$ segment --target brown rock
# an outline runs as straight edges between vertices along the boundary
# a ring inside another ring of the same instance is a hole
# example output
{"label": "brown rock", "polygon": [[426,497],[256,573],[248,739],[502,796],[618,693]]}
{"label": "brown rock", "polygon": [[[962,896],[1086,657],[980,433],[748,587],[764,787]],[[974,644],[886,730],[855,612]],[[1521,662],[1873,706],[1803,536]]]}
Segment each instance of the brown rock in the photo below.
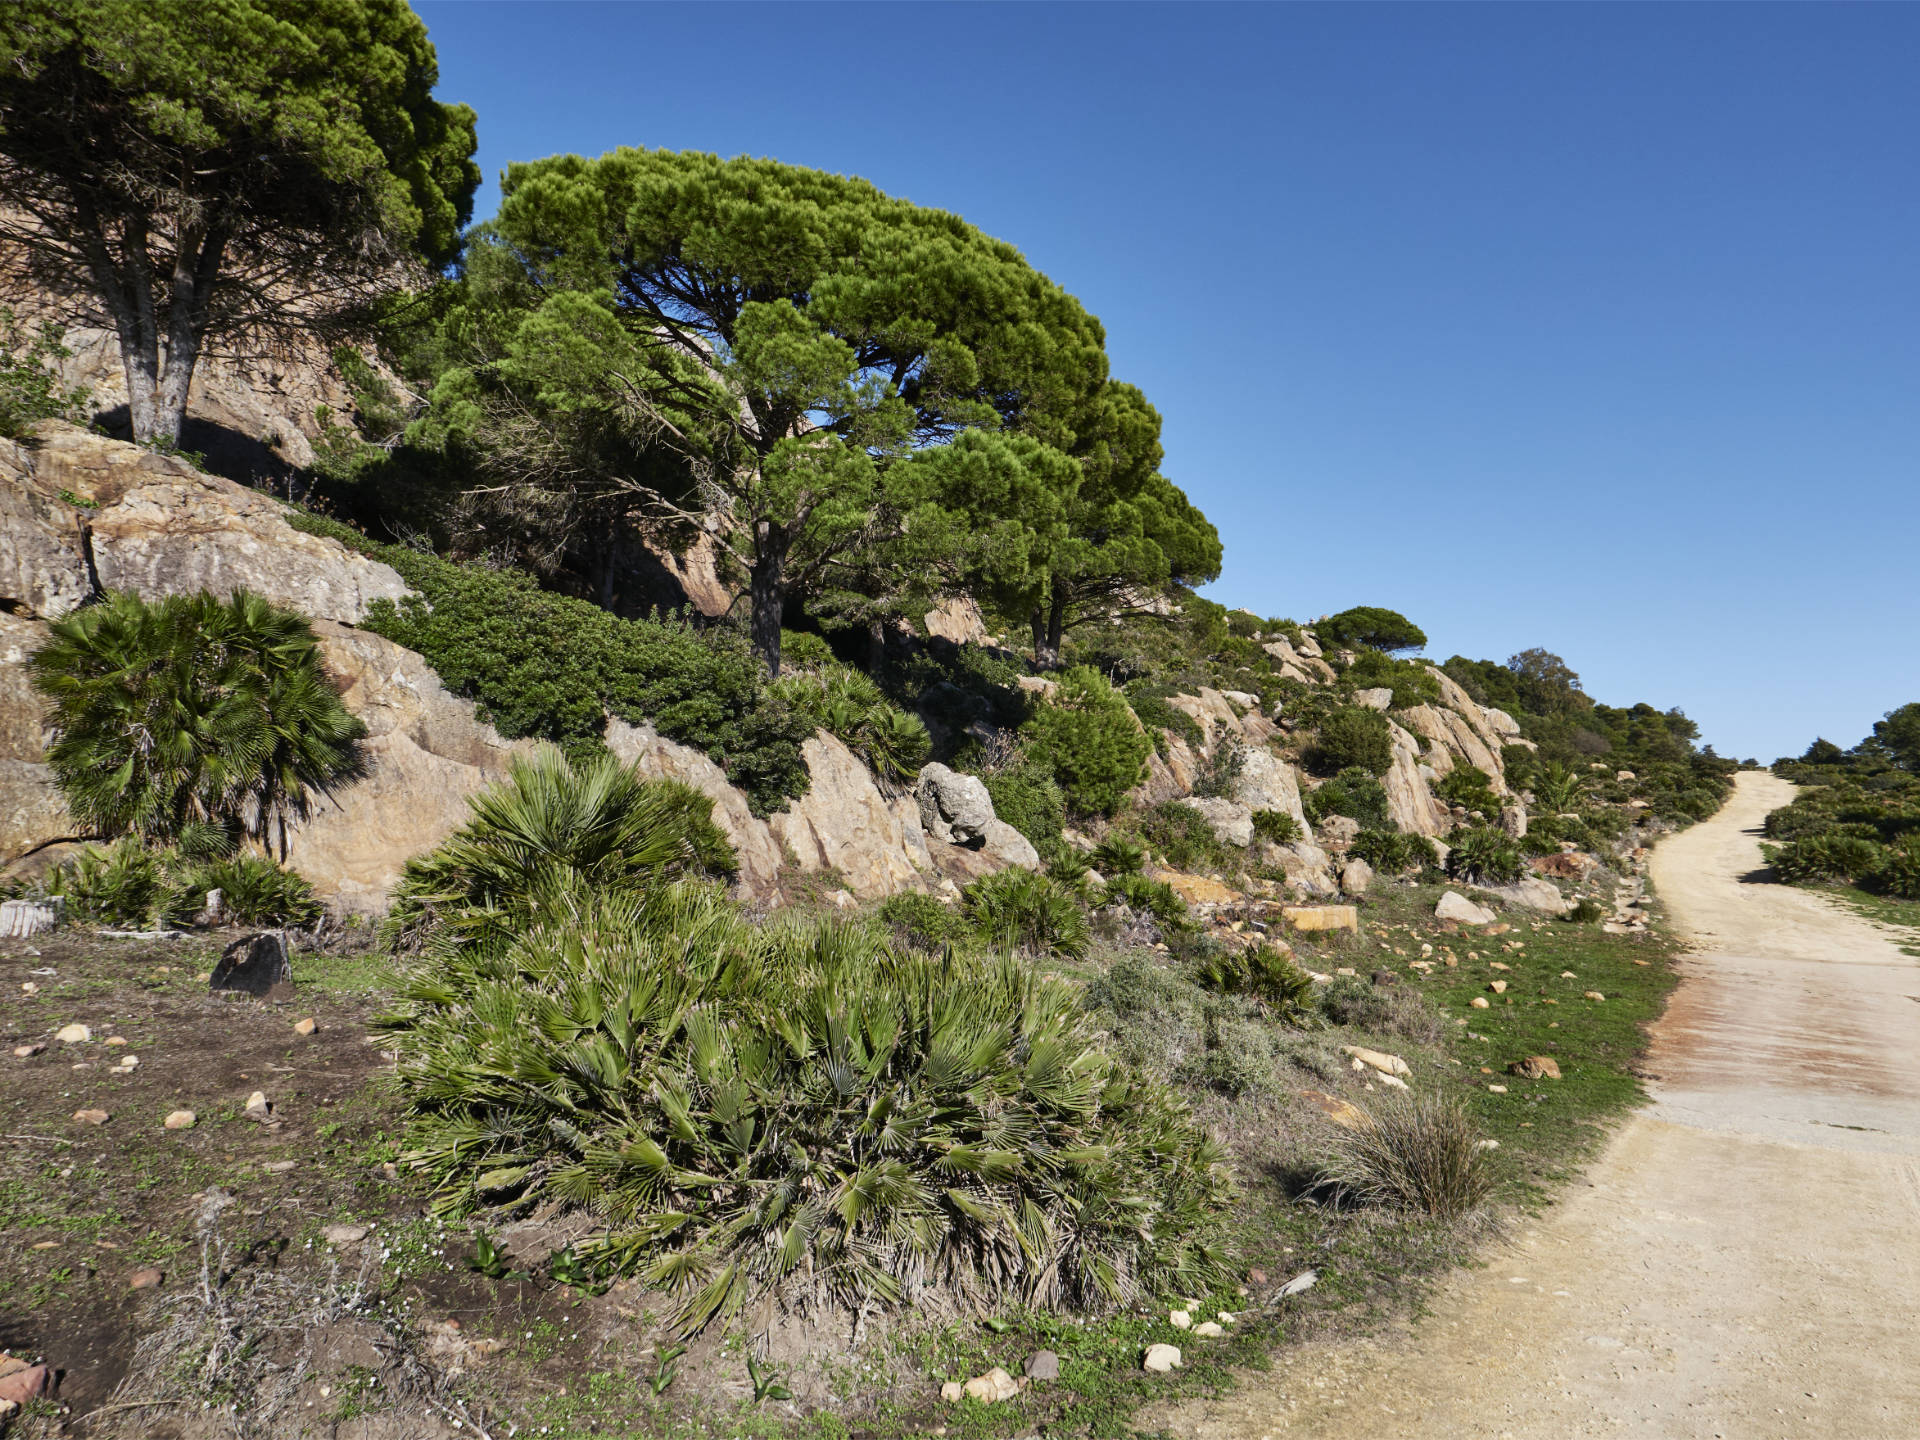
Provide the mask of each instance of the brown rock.
{"label": "brown rock", "polygon": [[163,1283],[164,1275],[160,1269],[153,1267],[143,1267],[130,1273],[128,1277],[128,1289],[139,1290],[157,1288]]}
{"label": "brown rock", "polygon": [[75,1111],[72,1118],[77,1123],[94,1126],[104,1125],[110,1118],[109,1112],[103,1109],[93,1108],[86,1108]]}
{"label": "brown rock", "polygon": [[193,1110],[179,1109],[168,1113],[163,1122],[164,1128],[171,1131],[191,1129],[195,1126],[197,1118]]}
{"label": "brown rock", "polygon": [[1556,1061],[1552,1057],[1537,1055],[1512,1062],[1508,1067],[1509,1072],[1522,1078],[1559,1080],[1563,1077]]}
{"label": "brown rock", "polygon": [[307,1017],[296,1022],[293,1027],[296,1034],[303,1036],[311,1036],[317,1030],[317,1022],[311,1017]]}
{"label": "brown rock", "polygon": [[774,893],[784,855],[767,822],[753,816],[747,797],[729,782],[723,769],[703,753],[660,736],[651,725],[636,727],[614,718],[607,723],[605,740],[614,755],[648,778],[672,779],[688,785],[713,799],[712,819],[731,843],[739,866],[738,888],[749,896],[764,897]]}
{"label": "brown rock", "polygon": [[1325,932],[1341,930],[1358,931],[1358,914],[1356,906],[1287,906],[1282,909],[1283,921],[1293,929],[1306,932]]}
{"label": "brown rock", "polygon": [[1238,892],[1213,877],[1175,872],[1165,872],[1158,877],[1190,905],[1235,903],[1243,898]]}
{"label": "brown rock", "polygon": [[854,895],[867,900],[882,898],[916,886],[920,876],[913,863],[903,815],[879,791],[869,770],[837,738],[819,731],[801,746],[812,783],[807,794],[792,802],[787,810],[768,817],[773,835],[793,854],[802,871],[838,870]]}
{"label": "brown rock", "polygon": [[1304,1089],[1298,1092],[1300,1097],[1319,1110],[1333,1123],[1346,1129],[1358,1132],[1372,1128],[1374,1122],[1365,1110],[1345,1100],[1317,1090]]}
{"label": "brown rock", "polygon": [[51,1390],[52,1377],[50,1367],[45,1364],[34,1364],[0,1353],[0,1401],[19,1406]]}

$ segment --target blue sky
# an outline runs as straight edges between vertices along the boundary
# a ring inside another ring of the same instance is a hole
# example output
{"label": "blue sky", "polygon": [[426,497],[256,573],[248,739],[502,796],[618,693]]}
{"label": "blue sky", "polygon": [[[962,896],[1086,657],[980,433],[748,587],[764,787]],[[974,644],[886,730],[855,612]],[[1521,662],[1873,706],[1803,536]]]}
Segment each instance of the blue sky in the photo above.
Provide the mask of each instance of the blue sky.
{"label": "blue sky", "polygon": [[1141,386],[1165,416],[1166,470],[1216,522],[1227,548],[1219,601],[1301,619],[1362,603],[1402,609],[1430,633],[1430,654],[1499,657],[1538,644],[1564,655],[1599,699],[1683,707],[1722,753],[1771,759],[1822,735],[1851,744],[1885,711],[1920,695],[1920,120],[1920,8],[1905,6],[634,5],[425,1],[446,97],[477,107],[487,215],[507,161],[629,144],[754,154],[869,178],[891,193],[954,211],[1019,248],[1105,321],[1114,373]]}

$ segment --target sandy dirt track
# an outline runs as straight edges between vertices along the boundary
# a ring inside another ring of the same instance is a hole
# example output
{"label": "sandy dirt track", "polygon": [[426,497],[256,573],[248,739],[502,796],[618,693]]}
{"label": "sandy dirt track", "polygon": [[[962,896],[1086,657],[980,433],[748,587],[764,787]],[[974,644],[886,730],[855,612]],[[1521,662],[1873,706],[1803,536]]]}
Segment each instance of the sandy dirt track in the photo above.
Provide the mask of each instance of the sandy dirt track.
{"label": "sandy dirt track", "polygon": [[1201,1440],[1261,1440],[1272,1437],[1560,1440],[1590,1436],[1656,1437],[1660,1440],[1916,1440],[1920,1435],[1920,965],[1870,924],[1809,893],[1743,880],[1761,866],[1757,826],[1793,789],[1770,775],[1746,772],[1720,815],[1659,845],[1650,871],[1672,921],[1700,945],[1653,1040],[1654,1103],[1630,1121],[1560,1204],[1498,1248],[1485,1270],[1459,1273],[1437,1297],[1429,1315],[1395,1336],[1293,1351],[1226,1400],[1155,1408],[1138,1423]]}

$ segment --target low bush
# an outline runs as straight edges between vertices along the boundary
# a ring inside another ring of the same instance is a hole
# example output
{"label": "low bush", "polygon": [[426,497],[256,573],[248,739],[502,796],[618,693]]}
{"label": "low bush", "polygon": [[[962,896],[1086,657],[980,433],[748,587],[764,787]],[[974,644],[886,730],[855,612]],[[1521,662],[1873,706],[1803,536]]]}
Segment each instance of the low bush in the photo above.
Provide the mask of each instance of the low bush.
{"label": "low bush", "polygon": [[783,672],[789,669],[825,671],[836,665],[836,659],[830,646],[824,638],[812,632],[796,632],[783,629],[781,633],[781,659]]}
{"label": "low bush", "polygon": [[50,875],[44,885],[48,893],[64,895],[72,918],[103,925],[155,928],[184,923],[205,908],[209,891],[221,891],[224,918],[236,924],[305,927],[318,919],[322,910],[307,879],[261,856],[245,854],[209,860],[184,856],[176,849],[148,845],[129,835],[107,846],[88,844]]}
{"label": "low bush", "polygon": [[1169,929],[1178,929],[1186,924],[1188,916],[1186,904],[1170,886],[1163,882],[1151,880],[1138,873],[1123,873],[1109,878],[1103,903],[1123,905],[1134,912],[1151,915],[1156,922]]}
{"label": "low bush", "polygon": [[1557,761],[1550,761],[1540,766],[1533,778],[1532,786],[1538,807],[1552,814],[1572,812],[1578,805],[1583,787],[1581,779],[1577,772]]}
{"label": "low bush", "polygon": [[1502,804],[1494,789],[1491,777],[1476,767],[1462,763],[1456,766],[1433,787],[1436,795],[1448,804],[1479,812],[1484,816],[1497,819]]}
{"label": "low bush", "polygon": [[1053,773],[1071,806],[1082,813],[1110,815],[1141,777],[1151,744],[1125,700],[1099,673],[1083,666],[1064,671],[1053,699],[1039,708],[1029,723],[1030,754]]}
{"label": "low bush", "polygon": [[1218,952],[1201,958],[1195,965],[1195,980],[1204,988],[1226,994],[1251,996],[1276,1018],[1302,1029],[1318,1020],[1313,1002],[1312,979],[1282,952],[1264,944],[1250,949]]}
{"label": "low bush", "polygon": [[1599,903],[1590,897],[1582,897],[1559,918],[1569,923],[1583,924],[1598,923],[1606,917],[1606,911]]}
{"label": "low bush", "polygon": [[868,675],[844,666],[830,665],[815,673],[782,678],[771,687],[772,695],[859,754],[882,780],[898,785],[912,780],[927,762],[931,747],[928,732],[920,718],[893,705]]}
{"label": "low bush", "polygon": [[1449,876],[1465,882],[1494,885],[1510,883],[1519,879],[1525,867],[1519,845],[1504,832],[1485,825],[1457,830],[1448,838],[1449,850],[1445,868]]}
{"label": "low bush", "polygon": [[1204,742],[1204,733],[1199,723],[1190,715],[1169,703],[1168,697],[1177,692],[1174,687],[1158,684],[1145,680],[1134,680],[1124,687],[1125,697],[1143,726],[1179,737],[1197,754]]}
{"label": "low bush", "polygon": [[347,711],[323,672],[316,640],[303,619],[239,589],[224,601],[204,592],[147,602],[131,592],[115,592],[52,623],[49,641],[28,661],[32,685],[50,701],[48,763],[73,814],[98,833],[128,834],[200,855],[228,854],[243,840],[266,841],[309,812],[316,799],[363,773],[359,744],[366,727]]}
{"label": "low bush", "polygon": [[87,388],[66,386],[60,379],[59,364],[72,355],[62,344],[57,327],[43,324],[29,340],[11,308],[0,307],[0,438],[17,439],[25,436],[38,421],[60,419],[75,423],[86,423],[90,397]]}
{"label": "low bush", "polygon": [[1920,833],[1909,832],[1887,847],[1885,858],[1872,876],[1875,886],[1901,899],[1920,900]]}
{"label": "low bush", "polygon": [[1094,868],[1109,880],[1122,875],[1138,874],[1144,867],[1147,857],[1147,848],[1136,836],[1123,832],[1117,832],[1109,835],[1097,844],[1090,856]]}
{"label": "low bush", "polygon": [[1046,767],[1023,756],[1014,763],[982,776],[998,818],[1017,829],[1043,854],[1050,854],[1060,847],[1065,823],[1065,797]]}
{"label": "low bush", "polygon": [[1869,840],[1841,834],[1829,833],[1789,842],[1778,850],[1771,865],[1777,876],[1791,883],[1859,880],[1872,875],[1882,867],[1886,853],[1885,848]]}
{"label": "low bush", "polygon": [[614,895],[636,895],[679,877],[703,878],[733,873],[736,861],[731,846],[711,818],[712,800],[690,787],[668,780],[644,780],[608,755],[575,762],[550,747],[515,762],[507,779],[471,797],[469,821],[433,850],[406,862],[383,932],[400,951],[416,949],[439,937],[476,943],[502,939],[546,918],[562,919],[582,887]]}
{"label": "low bush", "polygon": [[971,934],[971,927],[963,914],[956,908],[922,892],[908,891],[887,898],[876,912],[879,920],[890,927],[901,943],[920,949],[937,951],[944,946],[962,941]]}
{"label": "low bush", "polygon": [[1392,827],[1386,790],[1372,772],[1360,767],[1350,767],[1303,796],[1303,809],[1310,820],[1316,823],[1332,815],[1343,815],[1358,821],[1363,829],[1386,829]]}
{"label": "low bush", "polygon": [[1339,1130],[1331,1141],[1331,1156],[1318,1178],[1349,1202],[1407,1210],[1439,1220],[1457,1219],[1477,1207],[1492,1190],[1495,1178],[1489,1155],[1469,1114],[1458,1101],[1437,1093],[1420,1091],[1385,1098],[1370,1107],[1370,1124],[1354,1130]]}
{"label": "low bush", "polygon": [[963,891],[963,909],[975,932],[991,945],[1049,957],[1077,959],[1084,956],[1091,942],[1091,929],[1077,890],[1036,872],[1014,867],[974,882]]}
{"label": "low bush", "polygon": [[1342,679],[1356,689],[1389,688],[1392,692],[1390,708],[1400,710],[1420,705],[1438,703],[1441,698],[1440,684],[1424,665],[1391,657],[1378,650],[1364,648],[1342,674]]}
{"label": "low bush", "polygon": [[437,1208],[457,1215],[498,1203],[583,1209],[606,1228],[576,1251],[603,1274],[631,1274],[676,1296],[669,1323],[685,1334],[771,1298],[860,1309],[907,1303],[936,1285],[964,1304],[1105,1309],[1162,1293],[1201,1292],[1227,1279],[1216,1236],[1233,1193],[1217,1145],[1166,1087],[1107,1055],[1081,990],[1014,962],[893,953],[866,927],[835,922],[750,924],[710,888],[678,883],[622,899],[577,890],[571,911],[467,945],[439,935],[406,977],[406,1011],[392,1022],[399,1085],[414,1114],[414,1160],[437,1190]]}
{"label": "low bush", "polygon": [[1262,809],[1252,812],[1252,825],[1256,838],[1278,845],[1288,845],[1303,838],[1302,827],[1290,812],[1277,810]]}
{"label": "low bush", "polygon": [[1375,828],[1362,830],[1349,845],[1347,854],[1364,860],[1377,872],[1383,875],[1397,875],[1435,865],[1436,853],[1428,838],[1387,829]]}
{"label": "low bush", "polygon": [[1135,821],[1140,838],[1171,867],[1182,871],[1206,866],[1221,867],[1234,864],[1245,857],[1234,847],[1218,839],[1206,817],[1194,808],[1176,801],[1166,801],[1141,813]]}
{"label": "low bush", "polygon": [[1388,721],[1383,714],[1363,707],[1345,706],[1334,710],[1319,723],[1314,741],[1306,750],[1304,760],[1315,774],[1330,775],[1357,767],[1374,776],[1384,775],[1392,764],[1392,749]]}
{"label": "low bush", "polygon": [[231,922],[244,925],[283,926],[308,926],[318,920],[323,910],[306,878],[259,855],[243,854],[193,864],[175,880],[196,910],[204,906],[208,891],[221,892],[223,914]]}

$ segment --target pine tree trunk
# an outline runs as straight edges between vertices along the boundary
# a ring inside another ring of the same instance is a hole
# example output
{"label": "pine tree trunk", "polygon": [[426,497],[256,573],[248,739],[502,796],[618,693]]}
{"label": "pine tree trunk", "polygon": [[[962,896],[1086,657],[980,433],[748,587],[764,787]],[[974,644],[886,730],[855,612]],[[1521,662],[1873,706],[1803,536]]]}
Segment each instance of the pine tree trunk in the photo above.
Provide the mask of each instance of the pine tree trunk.
{"label": "pine tree trunk", "polygon": [[781,623],[785,602],[784,546],[779,544],[773,526],[761,521],[757,528],[756,556],[749,573],[749,588],[751,608],[750,633],[753,647],[767,665],[770,678],[779,678],[781,652]]}

